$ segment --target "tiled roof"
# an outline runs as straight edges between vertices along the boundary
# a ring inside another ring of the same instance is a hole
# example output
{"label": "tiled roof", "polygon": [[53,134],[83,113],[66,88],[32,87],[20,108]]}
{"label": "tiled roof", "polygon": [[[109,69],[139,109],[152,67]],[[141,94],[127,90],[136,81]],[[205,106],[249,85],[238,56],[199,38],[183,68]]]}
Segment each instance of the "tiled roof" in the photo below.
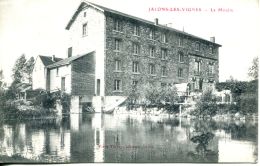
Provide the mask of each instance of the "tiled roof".
{"label": "tiled roof", "polygon": [[77,10],[74,14],[69,22],[66,27],[67,30],[69,30],[71,26],[77,17],[79,13],[84,6],[84,4],[87,4],[97,8],[105,12],[111,13],[126,17],[135,20],[149,24],[165,29],[176,32],[177,33],[182,34],[186,36],[188,36],[199,39],[204,41],[209,42],[215,45],[220,46],[222,46],[218,44],[202,38],[185,32],[169,27],[162,25],[155,25],[154,22],[150,21],[140,18],[130,15],[124,13],[108,8],[104,7],[100,5],[94,4],[94,3],[83,0]]}
{"label": "tiled roof", "polygon": [[47,66],[54,63],[62,60],[62,58],[57,58],[55,57],[53,62],[52,57],[48,56],[44,56],[40,55],[39,56],[45,66]]}
{"label": "tiled roof", "polygon": [[47,68],[53,68],[66,65],[70,64],[71,62],[86,55],[92,54],[94,51],[91,52],[86,54],[74,56],[67,58],[52,64],[47,66]]}

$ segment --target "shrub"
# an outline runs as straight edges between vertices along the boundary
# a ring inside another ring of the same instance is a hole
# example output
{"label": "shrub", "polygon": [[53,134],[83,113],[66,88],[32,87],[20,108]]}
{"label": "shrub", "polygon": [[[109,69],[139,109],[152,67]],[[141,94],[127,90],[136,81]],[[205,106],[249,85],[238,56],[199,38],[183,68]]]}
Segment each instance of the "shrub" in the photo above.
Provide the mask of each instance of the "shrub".
{"label": "shrub", "polygon": [[258,111],[258,101],[257,96],[252,96],[246,95],[248,96],[241,95],[240,99],[238,103],[239,108],[240,112],[241,113],[245,115],[248,114],[253,113],[257,113]]}

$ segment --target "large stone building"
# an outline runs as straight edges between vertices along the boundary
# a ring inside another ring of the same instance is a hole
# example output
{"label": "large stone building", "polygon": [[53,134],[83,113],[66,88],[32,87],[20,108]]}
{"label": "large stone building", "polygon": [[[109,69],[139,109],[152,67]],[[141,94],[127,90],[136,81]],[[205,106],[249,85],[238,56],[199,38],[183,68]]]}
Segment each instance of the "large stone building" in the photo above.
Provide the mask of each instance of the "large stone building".
{"label": "large stone building", "polygon": [[[138,85],[152,83],[156,86],[160,86],[171,85],[181,83],[188,83],[190,91],[202,90],[218,82],[219,64],[219,44],[215,43],[215,38],[211,37],[209,41],[196,36],[159,24],[158,18],[153,22],[132,16],[85,1],[82,1],[80,5],[66,26],[70,36],[70,43],[68,47],[68,58],[75,56],[84,55],[94,51],[93,66],[93,79],[91,76],[91,81],[82,82],[80,86],[76,86],[79,98],[86,101],[105,105],[128,95],[133,83]],[[46,67],[52,70],[60,67],[54,63],[51,67]],[[86,94],[86,89],[93,88],[93,93]],[[72,75],[77,73],[70,73],[70,84],[73,84]],[[89,76],[81,80],[88,80]],[[50,87],[52,87],[52,81],[50,80]]]}

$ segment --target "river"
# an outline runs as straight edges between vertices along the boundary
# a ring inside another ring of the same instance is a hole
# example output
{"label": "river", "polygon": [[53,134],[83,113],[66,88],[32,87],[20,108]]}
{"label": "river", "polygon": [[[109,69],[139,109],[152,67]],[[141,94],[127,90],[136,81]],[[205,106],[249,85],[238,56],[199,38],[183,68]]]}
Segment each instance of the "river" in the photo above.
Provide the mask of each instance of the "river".
{"label": "river", "polygon": [[19,122],[10,120],[0,123],[0,161],[2,156],[7,156],[11,159],[3,162],[11,162],[20,163],[29,159],[30,161],[43,163],[48,162],[68,163],[89,162],[119,162],[124,163],[131,162],[140,163],[145,162],[198,163],[211,162],[215,163],[238,162],[257,162],[257,121],[248,120],[244,121],[231,121],[195,120],[165,116],[156,116],[120,114],[113,115],[96,113],[94,114],[73,114],[55,119],[29,119],[23,122]]}

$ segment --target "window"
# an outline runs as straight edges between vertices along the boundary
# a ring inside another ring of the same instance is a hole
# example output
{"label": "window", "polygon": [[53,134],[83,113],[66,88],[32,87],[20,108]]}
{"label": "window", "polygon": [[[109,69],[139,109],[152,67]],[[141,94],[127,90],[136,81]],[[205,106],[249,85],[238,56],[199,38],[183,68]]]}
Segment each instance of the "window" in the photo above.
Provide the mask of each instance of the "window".
{"label": "window", "polygon": [[209,74],[211,77],[214,73],[214,65],[213,64],[209,64]]}
{"label": "window", "polygon": [[155,65],[153,64],[149,64],[149,74],[155,75]]}
{"label": "window", "polygon": [[138,55],[140,52],[140,45],[136,43],[134,43],[132,44],[133,48],[133,54]]}
{"label": "window", "polygon": [[61,80],[61,91],[65,91],[65,77],[62,77]]}
{"label": "window", "polygon": [[84,12],[84,17],[86,17],[86,12]]}
{"label": "window", "polygon": [[87,36],[87,23],[85,23],[84,25],[83,23],[82,30],[82,34],[83,38],[85,36]]}
{"label": "window", "polygon": [[100,79],[97,79],[97,88],[96,86],[97,90],[97,96],[100,96]]}
{"label": "window", "polygon": [[121,47],[120,49],[121,41],[120,39],[115,39],[114,48],[114,50],[119,51],[120,51]]}
{"label": "window", "polygon": [[183,45],[183,38],[180,37],[179,39],[179,43],[178,43],[181,48]]}
{"label": "window", "polygon": [[200,43],[196,42],[195,45],[195,49],[196,51],[200,51]]}
{"label": "window", "polygon": [[200,74],[200,61],[195,61],[195,74],[198,75]]}
{"label": "window", "polygon": [[178,53],[179,57],[179,62],[182,62],[180,63],[184,62],[184,54],[181,52]]}
{"label": "window", "polygon": [[183,76],[183,70],[184,69],[180,68],[178,70],[178,77],[182,78]]}
{"label": "window", "polygon": [[116,19],[114,21],[114,30],[117,31],[122,31],[122,22],[120,20]]}
{"label": "window", "polygon": [[150,29],[149,38],[153,40],[155,40],[155,33],[154,29]]}
{"label": "window", "polygon": [[166,87],[167,84],[165,83],[161,83],[161,87]]}
{"label": "window", "polygon": [[120,83],[121,85],[121,80],[114,80],[114,90],[117,91],[121,90],[120,85],[121,87]]}
{"label": "window", "polygon": [[134,25],[134,30],[133,34],[137,36],[140,36],[140,27],[138,25]]}
{"label": "window", "polygon": [[135,61],[135,62],[132,63],[132,72],[134,73],[138,73],[139,71],[139,63]]}
{"label": "window", "polygon": [[71,57],[72,55],[72,47],[69,47],[68,50],[68,57]]}
{"label": "window", "polygon": [[209,50],[210,54],[213,54],[214,53],[212,45],[211,47],[210,45]]}
{"label": "window", "polygon": [[155,57],[155,47],[151,46],[149,48],[149,56],[151,57]]}
{"label": "window", "polygon": [[161,42],[166,43],[167,42],[166,33],[162,33],[161,36]]}
{"label": "window", "polygon": [[165,60],[167,56],[167,50],[163,48],[161,50],[161,59]]}
{"label": "window", "polygon": [[163,66],[161,68],[161,74],[162,76],[166,76],[166,68],[167,67]]}
{"label": "window", "polygon": [[119,60],[115,60],[115,71],[121,71],[121,61]]}
{"label": "window", "polygon": [[59,68],[56,68],[56,76],[59,76]]}
{"label": "window", "polygon": [[138,83],[138,81],[137,80],[133,80],[132,84],[134,88],[135,87],[136,87]]}

